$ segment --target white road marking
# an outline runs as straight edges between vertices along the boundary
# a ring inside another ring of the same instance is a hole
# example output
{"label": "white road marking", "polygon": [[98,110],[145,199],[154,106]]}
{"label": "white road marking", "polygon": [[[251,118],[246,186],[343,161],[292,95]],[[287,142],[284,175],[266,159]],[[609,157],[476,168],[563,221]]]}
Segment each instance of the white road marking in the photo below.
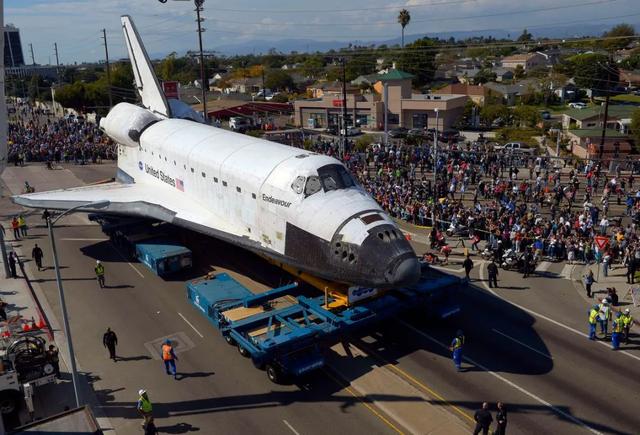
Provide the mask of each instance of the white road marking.
{"label": "white road marking", "polygon": [[575,265],[567,264],[566,264],[563,268],[560,274],[563,278],[567,279],[571,279],[572,273],[574,269]]}
{"label": "white road marking", "polygon": [[197,333],[202,339],[203,337],[203,336],[188,320],[179,312],[178,311],[179,316]]}
{"label": "white road marking", "polygon": [[530,346],[506,334],[494,328],[492,330],[497,333],[533,351],[545,357],[553,360],[553,357]]}
{"label": "white road marking", "polygon": [[[591,427],[579,419],[565,412],[538,396],[521,387],[503,376],[490,370],[486,367],[463,355],[463,359],[469,363],[476,366],[515,389],[538,402],[565,418],[579,425],[589,431],[595,434],[601,435],[602,433]],[[434,343],[437,344],[447,350],[448,346],[426,333],[405,322],[404,320],[399,320],[400,323]]]}
{"label": "white road marking", "polygon": [[296,435],[300,435],[300,434],[287,420],[283,420],[283,423]]}
{"label": "white road marking", "polygon": [[107,241],[110,239],[106,238],[62,238],[59,240],[66,241]]}
{"label": "white road marking", "polygon": [[125,261],[126,261],[129,266],[142,278],[146,278],[145,277],[131,262],[127,261],[127,259],[113,244],[112,246],[113,250]]}
{"label": "white road marking", "polygon": [[[564,324],[546,316],[504,298],[499,295],[491,288],[488,285],[484,280],[484,268],[480,267],[480,278],[483,285],[486,290],[496,297],[528,313],[532,315],[545,320],[567,330],[583,337],[588,338],[588,334],[584,333]],[[623,354],[640,361],[640,357],[623,350],[618,350],[617,353]],[[602,341],[594,341],[597,343],[610,349],[610,345]]]}
{"label": "white road marking", "polygon": [[548,261],[543,261],[536,267],[535,271],[538,272],[544,272],[548,270],[550,268],[553,263],[552,263]]}

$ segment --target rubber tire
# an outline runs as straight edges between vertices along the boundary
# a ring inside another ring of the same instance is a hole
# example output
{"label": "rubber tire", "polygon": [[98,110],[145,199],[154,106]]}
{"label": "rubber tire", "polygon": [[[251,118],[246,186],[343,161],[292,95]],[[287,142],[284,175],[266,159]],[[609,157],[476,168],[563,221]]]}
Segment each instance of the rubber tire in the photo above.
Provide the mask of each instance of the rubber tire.
{"label": "rubber tire", "polygon": [[239,352],[243,357],[248,358],[251,356],[249,352],[241,346],[239,345],[237,345],[237,348]]}
{"label": "rubber tire", "polygon": [[22,406],[21,396],[19,392],[11,390],[7,390],[0,393],[0,414],[5,415],[10,415],[14,414],[20,410]]}
{"label": "rubber tire", "polygon": [[230,336],[229,335],[225,335],[224,338],[226,342],[230,345],[235,346],[237,344],[235,340]]}
{"label": "rubber tire", "polygon": [[268,379],[275,384],[279,384],[283,383],[283,376],[280,370],[275,366],[271,364],[266,364],[265,369]]}

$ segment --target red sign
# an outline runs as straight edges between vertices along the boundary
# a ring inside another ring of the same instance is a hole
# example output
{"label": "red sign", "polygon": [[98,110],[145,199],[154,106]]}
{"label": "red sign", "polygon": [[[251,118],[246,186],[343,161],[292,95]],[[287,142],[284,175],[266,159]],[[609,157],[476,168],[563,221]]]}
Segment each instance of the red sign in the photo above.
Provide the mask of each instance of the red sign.
{"label": "red sign", "polygon": [[341,99],[335,99],[331,101],[333,102],[332,103],[333,107],[342,107],[343,105],[343,100]]}
{"label": "red sign", "polygon": [[600,250],[602,250],[607,246],[609,242],[609,238],[604,236],[595,236],[595,242],[597,246]]}
{"label": "red sign", "polygon": [[167,99],[178,99],[180,98],[179,91],[179,82],[175,81],[166,81],[162,83],[163,90]]}

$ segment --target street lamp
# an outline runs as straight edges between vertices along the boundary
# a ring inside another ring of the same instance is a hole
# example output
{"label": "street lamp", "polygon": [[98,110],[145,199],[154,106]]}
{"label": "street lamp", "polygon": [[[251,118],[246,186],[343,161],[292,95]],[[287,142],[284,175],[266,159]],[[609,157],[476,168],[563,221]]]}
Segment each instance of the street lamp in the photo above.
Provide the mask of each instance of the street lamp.
{"label": "street lamp", "polygon": [[438,146],[438,133],[439,111],[438,107],[434,109],[436,116],[436,122],[434,136],[434,157],[433,180],[433,198],[432,221],[432,225],[436,228],[436,214],[435,214],[437,199],[437,191],[436,187],[437,177],[437,172]]}
{"label": "street lamp", "polygon": [[[200,76],[201,76],[202,101],[203,107],[203,116],[205,120],[205,123],[208,123],[208,117],[206,101],[206,90],[208,86],[208,80],[206,80],[202,39],[202,33],[206,30],[202,28],[201,24],[205,19],[200,17],[203,10],[203,5],[205,0],[194,0],[195,9],[196,15],[197,29],[199,41]],[[158,0],[164,4],[169,0]],[[175,1],[190,1],[188,0],[172,0]]]}
{"label": "street lamp", "polygon": [[59,295],[60,303],[63,319],[64,331],[67,339],[72,376],[72,380],[76,404],[76,408],[80,406],[77,383],[77,371],[73,347],[71,334],[66,306],[59,266],[57,253],[53,231],[53,227],[58,220],[64,216],[73,212],[81,208],[100,209],[106,208],[111,203],[108,201],[98,201],[73,207],[65,211],[54,219],[47,218],[47,224],[50,241],[52,249],[57,284]]}

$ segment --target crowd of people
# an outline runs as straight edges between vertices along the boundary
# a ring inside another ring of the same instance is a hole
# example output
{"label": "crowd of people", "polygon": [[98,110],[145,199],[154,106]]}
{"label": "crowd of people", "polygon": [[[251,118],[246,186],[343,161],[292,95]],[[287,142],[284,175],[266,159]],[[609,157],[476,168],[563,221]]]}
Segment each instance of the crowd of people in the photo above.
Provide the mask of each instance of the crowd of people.
{"label": "crowd of people", "polygon": [[11,106],[7,135],[8,155],[9,161],[18,166],[30,161],[48,162],[50,168],[52,163],[71,162],[78,164],[84,164],[88,162],[98,163],[103,159],[116,159],[116,147],[112,140],[101,132],[96,124],[85,120],[82,116],[67,116],[60,118],[55,117],[47,110],[37,108],[27,103],[16,103]]}
{"label": "crowd of people", "polygon": [[[594,161],[575,161],[568,164],[541,156],[513,155],[493,151],[484,143],[467,144],[467,146],[443,147],[434,166],[433,148],[392,144],[388,146],[374,144],[362,152],[346,153],[342,160],[363,186],[391,216],[417,225],[431,226],[434,216],[438,225],[432,230],[432,246],[437,247],[442,233],[472,239],[472,249],[478,248],[478,240],[486,240],[490,250],[496,252],[498,259],[508,248],[518,253],[530,252],[554,260],[594,262],[606,259],[610,262],[620,261],[628,265],[640,246],[635,229],[640,220],[640,185],[633,171],[623,171],[619,163],[610,172]],[[314,143],[314,151],[336,155],[336,147],[330,142],[320,139]],[[599,249],[595,243],[595,235],[605,235],[610,239],[606,249]],[[624,220],[610,210],[615,205],[629,218]],[[437,178],[432,178],[435,165]]]}

